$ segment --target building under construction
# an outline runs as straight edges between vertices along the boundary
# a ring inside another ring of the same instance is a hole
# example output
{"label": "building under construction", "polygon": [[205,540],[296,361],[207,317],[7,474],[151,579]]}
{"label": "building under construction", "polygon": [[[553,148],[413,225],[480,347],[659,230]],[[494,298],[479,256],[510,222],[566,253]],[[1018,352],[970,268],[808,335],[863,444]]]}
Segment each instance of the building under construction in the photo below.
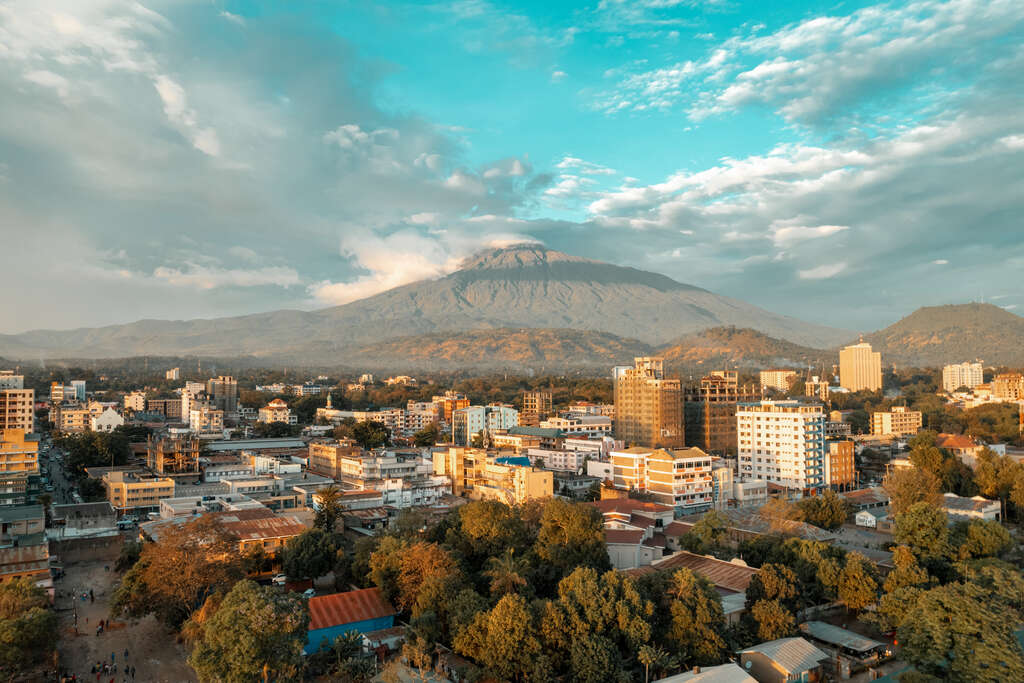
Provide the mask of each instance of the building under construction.
{"label": "building under construction", "polygon": [[684,411],[686,446],[701,448],[704,452],[720,455],[735,455],[737,451],[737,428],[736,407],[738,403],[759,401],[761,397],[760,386],[753,384],[739,385],[737,371],[715,371],[701,379],[698,385],[690,386],[685,390]]}
{"label": "building under construction", "polygon": [[201,447],[199,439],[190,436],[170,437],[155,439],[151,435],[147,441],[147,464],[150,470],[159,474],[196,474],[200,473],[199,460]]}

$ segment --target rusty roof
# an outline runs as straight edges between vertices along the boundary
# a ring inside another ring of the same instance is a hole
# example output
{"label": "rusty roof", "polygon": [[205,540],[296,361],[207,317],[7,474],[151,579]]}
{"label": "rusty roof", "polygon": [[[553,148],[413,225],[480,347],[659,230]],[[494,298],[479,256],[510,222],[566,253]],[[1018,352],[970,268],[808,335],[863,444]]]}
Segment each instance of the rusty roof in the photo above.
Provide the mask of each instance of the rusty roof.
{"label": "rusty roof", "polygon": [[959,450],[979,448],[978,444],[971,438],[967,436],[959,434],[938,434],[936,441],[936,445],[940,448],[954,450]]}
{"label": "rusty roof", "polygon": [[648,567],[643,567],[627,571],[632,575],[641,575],[656,571],[672,571],[682,568],[686,568],[707,579],[717,588],[724,589],[736,593],[745,592],[753,576],[758,573],[758,569],[684,551],[680,551],[672,555],[656,562]]}
{"label": "rusty roof", "polygon": [[378,588],[374,587],[365,589],[310,598],[308,605],[310,620],[309,631],[366,621],[397,614],[396,610],[384,600]]}
{"label": "rusty roof", "polygon": [[631,530],[605,529],[604,531],[607,543],[614,544],[626,544],[633,545],[640,544],[644,537],[644,531],[640,530]]}
{"label": "rusty roof", "polygon": [[674,521],[665,526],[664,531],[667,537],[678,537],[683,535],[688,532],[694,525],[690,523]]}
{"label": "rusty roof", "polygon": [[296,536],[307,530],[307,526],[296,517],[292,516],[280,517],[272,515],[271,517],[264,517],[253,519],[242,519],[235,521],[222,520],[225,527],[243,541]]}
{"label": "rusty roof", "polygon": [[673,511],[672,507],[655,503],[647,502],[626,498],[618,498],[596,501],[588,503],[605,514],[615,512],[629,514],[636,512],[661,513],[668,513]]}

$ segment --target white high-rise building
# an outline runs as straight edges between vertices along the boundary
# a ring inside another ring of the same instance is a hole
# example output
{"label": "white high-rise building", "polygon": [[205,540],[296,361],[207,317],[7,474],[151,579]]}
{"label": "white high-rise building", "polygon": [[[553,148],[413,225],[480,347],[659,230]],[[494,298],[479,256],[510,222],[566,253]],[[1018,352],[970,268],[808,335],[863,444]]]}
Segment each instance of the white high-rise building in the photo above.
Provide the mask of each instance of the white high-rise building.
{"label": "white high-rise building", "polygon": [[824,464],[827,452],[825,437],[825,425],[828,419],[822,405],[791,401],[763,401],[756,403],[742,403],[737,406],[738,454],[738,475],[741,480],[763,480],[796,489],[808,490],[821,488],[824,484]]}
{"label": "white high-rise building", "polygon": [[952,392],[961,387],[973,388],[978,385],[983,383],[983,367],[981,362],[962,362],[964,363],[945,365],[943,368],[943,389],[948,392]]}

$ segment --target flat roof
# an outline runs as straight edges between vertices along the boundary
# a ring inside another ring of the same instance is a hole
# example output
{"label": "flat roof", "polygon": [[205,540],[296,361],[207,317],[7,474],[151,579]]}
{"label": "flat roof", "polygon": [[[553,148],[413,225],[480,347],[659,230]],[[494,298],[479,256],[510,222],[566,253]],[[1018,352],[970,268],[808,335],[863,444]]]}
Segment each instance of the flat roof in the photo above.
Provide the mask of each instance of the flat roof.
{"label": "flat roof", "polygon": [[821,621],[809,621],[800,624],[800,630],[814,639],[861,653],[867,652],[877,648],[887,647],[884,643],[876,641],[846,629]]}
{"label": "flat roof", "polygon": [[32,504],[34,505],[27,505],[8,507],[0,507],[0,522],[9,523],[17,521],[22,521],[44,517],[44,510],[42,505]]}
{"label": "flat roof", "polygon": [[306,443],[298,438],[271,438],[267,439],[222,440],[212,441],[206,444],[207,450],[213,452],[239,450],[252,450],[276,448],[306,448]]}

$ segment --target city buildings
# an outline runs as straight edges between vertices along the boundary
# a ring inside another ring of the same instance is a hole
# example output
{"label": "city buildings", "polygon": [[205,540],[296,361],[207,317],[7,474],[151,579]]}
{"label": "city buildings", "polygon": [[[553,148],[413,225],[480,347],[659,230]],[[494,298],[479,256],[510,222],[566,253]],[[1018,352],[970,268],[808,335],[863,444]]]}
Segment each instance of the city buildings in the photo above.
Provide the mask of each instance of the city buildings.
{"label": "city buildings", "polygon": [[471,406],[455,410],[452,415],[452,439],[454,444],[463,446],[470,445],[473,438],[479,436],[486,440],[489,433],[498,430],[508,430],[518,426],[518,412],[513,406],[500,404],[493,404],[485,406]]}
{"label": "city buildings", "polygon": [[615,438],[628,444],[652,447],[681,448],[684,443],[680,380],[664,378],[663,359],[655,357],[637,357],[633,367],[619,366],[613,369],[615,414]]}
{"label": "city buildings", "polygon": [[697,448],[677,449],[655,449],[640,447],[633,447],[621,450],[613,450],[610,455],[613,485],[618,489],[643,491],[653,495],[657,503],[670,506],[684,513],[694,512],[710,508],[713,502],[714,480],[712,473],[712,457]]}
{"label": "city buildings", "polygon": [[454,411],[463,408],[470,407],[470,402],[469,398],[462,394],[452,391],[447,391],[442,395],[436,395],[432,397],[432,402],[440,407],[440,417],[446,425],[451,425]]}
{"label": "city buildings", "polygon": [[222,437],[224,430],[224,411],[213,407],[210,403],[193,401],[189,413],[189,426],[190,430],[201,436],[213,436]]}
{"label": "city buildings", "polygon": [[904,406],[896,406],[887,411],[879,411],[871,414],[871,434],[877,436],[902,436],[918,434],[922,426],[922,412],[910,410]]}
{"label": "city buildings", "polygon": [[200,469],[199,459],[201,448],[200,440],[192,436],[184,436],[157,438],[150,436],[147,440],[147,465],[149,469],[156,473],[164,475],[189,474],[199,473]]}
{"label": "city buildings", "polygon": [[62,402],[50,406],[50,420],[55,430],[64,433],[81,433],[89,430],[92,416],[89,408],[78,403],[66,403]]}
{"label": "city buildings", "polygon": [[809,404],[798,401],[762,401],[738,405],[736,414],[738,435],[738,471],[740,478],[764,480],[787,488],[810,492],[821,488],[825,482],[824,472],[826,449],[824,434],[826,416],[821,404]]}
{"label": "city buildings", "polygon": [[182,416],[181,410],[182,406],[182,401],[178,399],[163,398],[165,399],[149,399],[147,402],[147,410],[152,413],[156,413],[162,415],[169,421],[176,420],[180,420]]}
{"label": "city buildings", "polygon": [[0,371],[0,429],[19,429],[29,432],[35,431],[34,410],[35,393],[33,389],[24,389],[22,375],[16,375],[11,371]]}
{"label": "city buildings", "polygon": [[873,352],[870,344],[865,341],[842,348],[839,353],[840,367],[840,382],[841,386],[852,392],[861,391],[878,391],[882,390],[881,357],[879,352]]}
{"label": "city buildings", "polygon": [[92,415],[90,418],[90,430],[96,432],[111,432],[115,429],[125,424],[125,420],[117,411],[110,407],[106,407],[100,415]]}
{"label": "city buildings", "polygon": [[38,456],[39,442],[38,436],[21,429],[0,429],[0,476],[6,477],[11,474],[39,474]]}
{"label": "city buildings", "polygon": [[297,417],[293,415],[287,403],[280,398],[276,398],[271,401],[265,406],[259,409],[258,418],[258,422],[268,424],[277,422],[287,424],[297,424]]}
{"label": "city buildings", "polygon": [[361,453],[361,449],[353,440],[346,440],[336,441],[314,441],[309,444],[308,457],[308,468],[321,474],[338,480],[346,469],[345,461],[352,458],[358,458]]}
{"label": "city buildings", "polygon": [[983,366],[981,361],[944,365],[942,376],[942,385],[944,390],[951,393],[962,387],[971,389],[983,383]]}
{"label": "city buildings", "polygon": [[797,378],[797,372],[792,370],[780,369],[760,370],[760,386],[762,391],[766,391],[771,390],[781,392],[788,392]]}
{"label": "city buildings", "polygon": [[613,426],[611,417],[596,415],[580,415],[570,414],[563,417],[550,417],[542,421],[539,426],[543,428],[551,428],[560,430],[566,437],[581,437],[598,439],[603,437],[612,435]]}
{"label": "city buildings", "polygon": [[520,413],[520,424],[527,426],[539,426],[540,422],[548,418],[553,412],[553,403],[552,392],[541,390],[523,392],[523,407]]}
{"label": "city buildings", "polygon": [[741,402],[758,401],[761,397],[760,388],[754,385],[740,385],[736,371],[714,371],[701,379],[698,385],[687,387],[684,408],[686,443],[710,453],[734,455],[736,451],[736,405]]}
{"label": "city buildings", "polygon": [[990,383],[991,389],[991,395],[993,399],[1006,400],[1019,400],[1024,398],[1024,375],[1017,373],[1003,373],[995,376]]}
{"label": "city buildings", "polygon": [[134,391],[127,394],[123,397],[123,405],[125,411],[138,412],[143,412],[146,408],[146,393],[143,391]]}
{"label": "city buildings", "polygon": [[107,492],[107,499],[120,514],[130,511],[157,510],[162,499],[174,497],[175,483],[172,478],[155,476],[139,471],[112,470],[104,473],[102,479]]}
{"label": "city buildings", "polygon": [[815,375],[805,382],[805,396],[810,397],[815,397],[823,402],[829,402],[830,390],[828,379],[822,379]]}
{"label": "city buildings", "polygon": [[825,458],[824,485],[837,490],[847,491],[854,488],[856,476],[855,469],[855,446],[852,440],[846,439],[842,440],[827,440],[828,452]]}
{"label": "city buildings", "polygon": [[175,381],[180,380],[180,368],[176,367],[165,372],[165,380]]}
{"label": "city buildings", "polygon": [[485,450],[460,447],[436,450],[433,455],[433,467],[435,475],[450,477],[453,494],[476,500],[498,500],[510,505],[523,503],[529,500],[551,497],[554,493],[552,472],[531,467],[528,458],[522,458],[523,462],[513,462],[488,454]]}
{"label": "city buildings", "polygon": [[218,376],[207,381],[206,386],[206,392],[214,407],[222,411],[227,415],[233,415],[237,413],[238,405],[238,390],[237,381],[232,376]]}

